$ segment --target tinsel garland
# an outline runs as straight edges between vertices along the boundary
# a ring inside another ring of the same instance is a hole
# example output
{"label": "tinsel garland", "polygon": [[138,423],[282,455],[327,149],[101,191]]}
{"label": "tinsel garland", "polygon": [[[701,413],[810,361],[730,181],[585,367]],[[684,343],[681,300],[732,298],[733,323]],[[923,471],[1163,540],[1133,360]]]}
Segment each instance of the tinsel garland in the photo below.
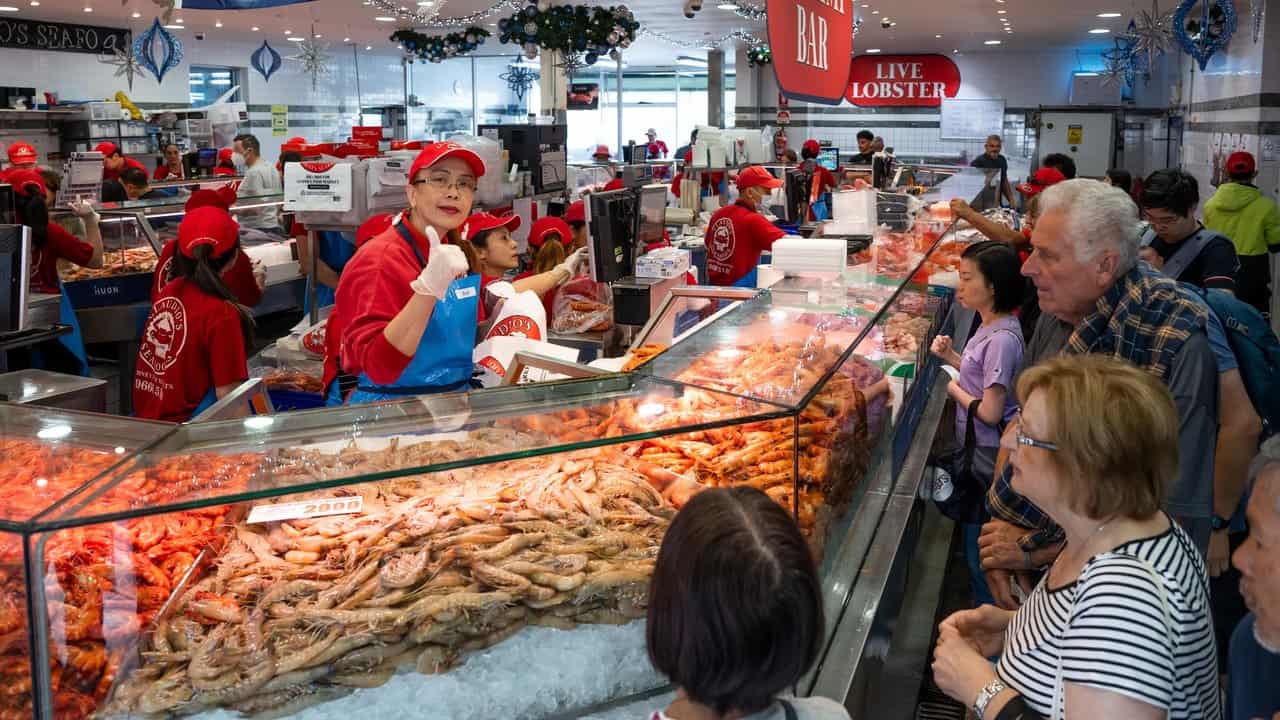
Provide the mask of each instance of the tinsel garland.
{"label": "tinsel garland", "polygon": [[448,33],[442,36],[428,35],[409,28],[400,29],[391,35],[390,39],[400,44],[405,52],[419,59],[434,63],[438,63],[446,59],[463,56],[477,49],[492,33],[480,27],[470,27],[464,31]]}

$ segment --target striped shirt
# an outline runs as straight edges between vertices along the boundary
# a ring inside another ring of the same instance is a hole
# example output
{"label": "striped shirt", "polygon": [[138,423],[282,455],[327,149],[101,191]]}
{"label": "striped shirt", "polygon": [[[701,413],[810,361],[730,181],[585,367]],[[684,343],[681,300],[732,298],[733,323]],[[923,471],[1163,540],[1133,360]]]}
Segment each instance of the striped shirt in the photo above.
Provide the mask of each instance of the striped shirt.
{"label": "striped shirt", "polygon": [[[1170,531],[1126,543],[1088,560],[1077,581],[1054,590],[1047,587],[1047,573],[1015,616],[1007,629],[1005,648],[996,669],[1001,680],[1021,694],[1029,707],[1046,716],[1052,712],[1056,678],[1117,693],[1169,710],[1169,720],[1217,720],[1221,718],[1214,636],[1210,613],[1206,566],[1188,535],[1172,520]],[[1156,584],[1157,574],[1163,586],[1163,595]]]}

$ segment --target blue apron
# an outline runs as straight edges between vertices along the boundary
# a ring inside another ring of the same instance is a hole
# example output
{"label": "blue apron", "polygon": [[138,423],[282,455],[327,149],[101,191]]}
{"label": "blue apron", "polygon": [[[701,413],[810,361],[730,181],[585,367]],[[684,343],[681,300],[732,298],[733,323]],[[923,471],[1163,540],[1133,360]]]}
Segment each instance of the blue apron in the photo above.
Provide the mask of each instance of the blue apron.
{"label": "blue apron", "polygon": [[191,414],[189,419],[194,418],[207,409],[217,401],[216,388],[211,387]]}
{"label": "blue apron", "polygon": [[78,375],[87,377],[89,373],[89,367],[78,318],[66,292],[63,283],[59,279],[59,292],[61,293],[59,303],[59,323],[71,326],[71,332],[58,337],[57,341],[72,355],[76,362]]}
{"label": "blue apron", "polygon": [[[317,236],[317,250],[319,259],[340,275],[345,266],[355,254],[354,242],[343,233],[335,231],[318,231]],[[333,305],[336,298],[335,290],[325,285],[321,285],[316,289],[317,305],[321,308]],[[310,313],[310,286],[313,281],[308,277],[304,298],[303,314]]]}
{"label": "blue apron", "polygon": [[730,285],[734,287],[751,288],[756,288],[758,281],[758,266],[752,268],[749,272],[739,279],[734,282]]}
{"label": "blue apron", "polygon": [[[362,373],[358,378],[358,386],[347,399],[348,404],[364,403],[416,395],[444,392],[469,388],[473,372],[473,354],[477,324],[480,278],[477,273],[452,281],[444,299],[436,302],[432,315],[411,361],[394,385],[378,385]],[[396,224],[396,231],[413,251],[421,268],[425,268],[426,261],[404,224]]]}

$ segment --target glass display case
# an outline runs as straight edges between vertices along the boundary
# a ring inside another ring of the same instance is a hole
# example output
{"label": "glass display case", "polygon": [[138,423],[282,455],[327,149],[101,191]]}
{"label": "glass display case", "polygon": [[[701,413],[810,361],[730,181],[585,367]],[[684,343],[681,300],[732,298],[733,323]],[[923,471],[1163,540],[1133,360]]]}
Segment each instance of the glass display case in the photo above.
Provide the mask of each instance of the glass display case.
{"label": "glass display case", "polygon": [[[172,424],[134,420],[34,406],[0,403],[0,486],[6,499],[0,510],[0,672],[5,690],[0,696],[0,714],[9,717],[32,717],[32,657],[28,623],[28,605],[32,584],[26,569],[27,530],[36,520],[79,491],[94,478],[127,459],[135,451],[172,431]],[[85,568],[92,565],[93,546],[58,546],[52,548],[55,557],[80,554]],[[80,653],[81,645],[69,645],[57,662],[60,681],[68,654]],[[79,686],[76,699],[60,693],[61,703],[79,704]],[[74,684],[73,678],[66,676],[66,687]],[[87,687],[86,696],[95,688]]]}
{"label": "glass display case", "polygon": [[[638,342],[655,348],[634,372],[356,406],[176,426],[146,447],[126,448],[117,464],[84,470],[94,480],[22,524],[25,563],[31,622],[13,640],[35,650],[13,702],[43,718],[223,714],[324,717],[361,713],[390,716],[429,706],[431,715],[458,719],[565,715],[661,687],[643,649],[646,589],[663,535],[675,513],[694,495],[711,487],[745,485],[760,489],[793,513],[818,557],[840,545],[890,437],[910,434],[928,343],[948,305],[948,293],[912,283],[919,266],[895,278],[862,267],[837,283],[792,277],[767,290],[670,302]],[[826,599],[831,629],[840,617],[841,598],[835,592]]]}

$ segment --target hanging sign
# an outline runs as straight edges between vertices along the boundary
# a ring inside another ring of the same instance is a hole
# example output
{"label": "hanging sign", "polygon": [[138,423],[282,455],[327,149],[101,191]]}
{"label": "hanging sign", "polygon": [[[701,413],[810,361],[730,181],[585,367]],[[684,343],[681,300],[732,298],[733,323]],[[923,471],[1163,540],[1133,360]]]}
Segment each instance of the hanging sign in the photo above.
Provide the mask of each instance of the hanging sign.
{"label": "hanging sign", "polygon": [[866,107],[892,106],[903,107],[940,107],[943,98],[955,98],[960,89],[961,77],[959,69],[950,58],[940,55],[861,55],[852,60],[846,98],[855,105]]}
{"label": "hanging sign", "polygon": [[849,58],[853,48],[853,0],[768,0],[768,36],[774,59],[773,66],[780,91],[789,98],[830,105],[839,105],[848,87],[849,75]]}
{"label": "hanging sign", "polygon": [[132,39],[130,30],[104,27],[5,18],[0,20],[0,46],[33,50],[60,51],[111,55],[117,50],[130,52]]}

